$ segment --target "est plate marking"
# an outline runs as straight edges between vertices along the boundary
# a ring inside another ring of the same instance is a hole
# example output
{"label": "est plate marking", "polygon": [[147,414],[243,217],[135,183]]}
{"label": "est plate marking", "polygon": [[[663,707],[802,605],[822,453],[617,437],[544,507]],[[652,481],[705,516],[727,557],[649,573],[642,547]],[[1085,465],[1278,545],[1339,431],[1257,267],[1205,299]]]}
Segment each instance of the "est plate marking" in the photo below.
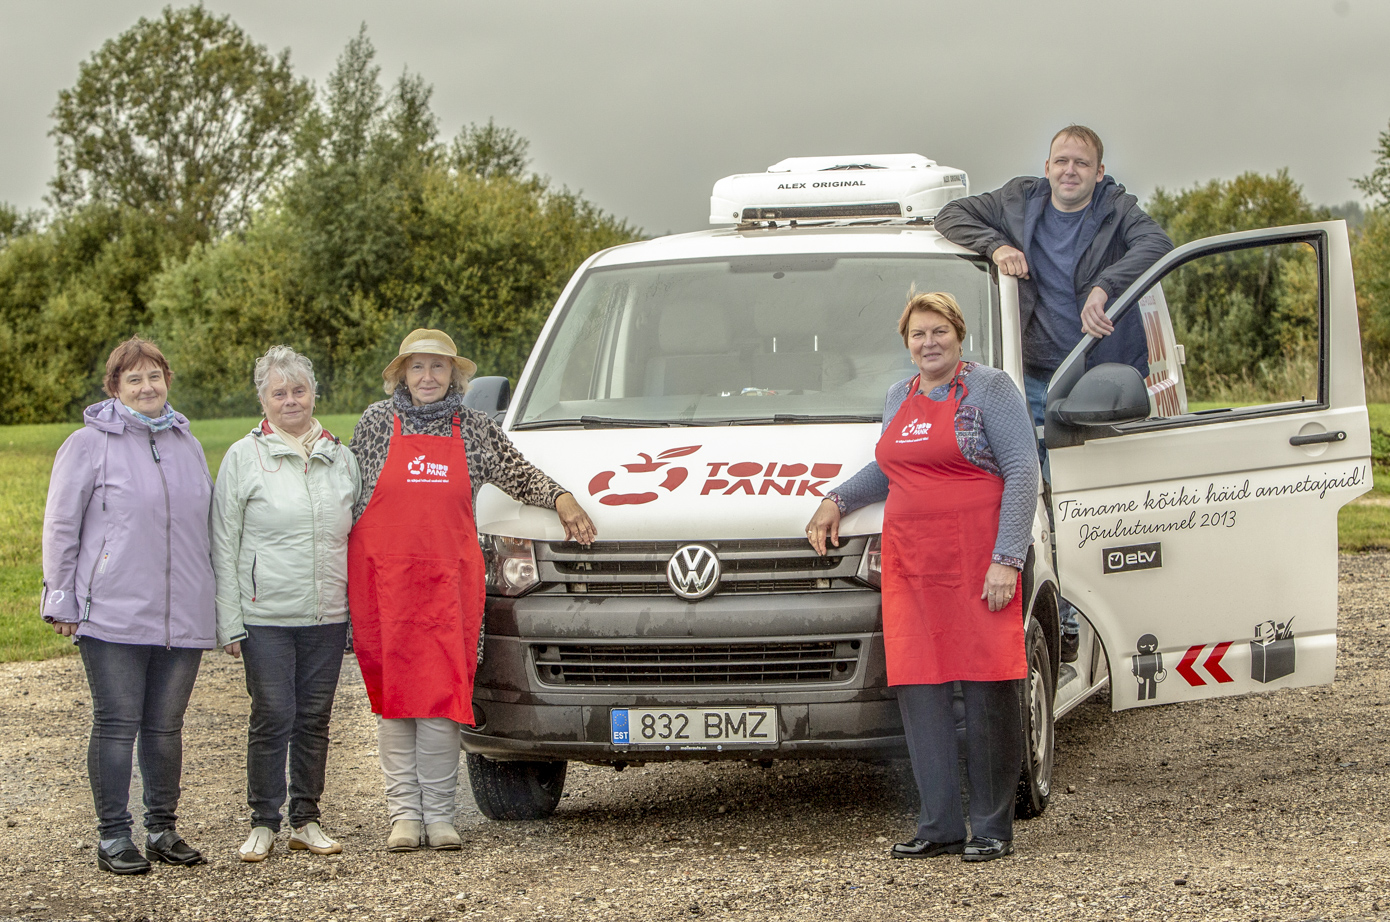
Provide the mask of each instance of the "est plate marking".
{"label": "est plate marking", "polygon": [[726,746],[748,746],[769,747],[778,744],[778,723],[776,707],[726,708],[614,708],[610,710],[611,744],[618,746],[657,746],[666,748],[695,749],[720,748]]}

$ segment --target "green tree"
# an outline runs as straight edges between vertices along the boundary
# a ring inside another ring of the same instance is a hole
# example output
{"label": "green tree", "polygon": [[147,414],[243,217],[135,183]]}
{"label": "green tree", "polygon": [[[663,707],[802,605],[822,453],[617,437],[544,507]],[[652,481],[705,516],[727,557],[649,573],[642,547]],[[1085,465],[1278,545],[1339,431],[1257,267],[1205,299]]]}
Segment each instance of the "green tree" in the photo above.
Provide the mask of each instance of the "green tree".
{"label": "green tree", "polygon": [[135,26],[106,43],[81,65],[76,85],[60,92],[51,133],[58,146],[58,166],[50,200],[66,213],[93,203],[131,207],[172,221],[187,239],[210,239],[231,228],[243,226],[256,207],[293,166],[300,121],[313,100],[310,84],[293,76],[287,50],[273,57],[225,16],[216,17],[199,5],[177,10],[167,7],[156,20],[140,19]]}
{"label": "green tree", "polygon": [[[481,374],[517,375],[546,315],[575,266],[595,250],[633,239],[633,230],[567,190],[554,190],[541,178],[513,175],[514,169],[461,169],[439,142],[427,84],[407,73],[388,92],[382,88],[371,42],[362,30],[347,46],[326,86],[321,104],[305,123],[302,167],[244,234],[199,247],[184,264],[172,266],[160,277],[153,300],[157,330],[180,371],[180,402],[196,413],[220,414],[251,411],[250,371],[253,358],[273,342],[286,342],[315,361],[324,412],[357,409],[382,396],[380,374],[406,332],[417,326],[443,327],[479,365]],[[493,125],[489,137],[507,139],[507,149],[524,154],[525,140]]]}
{"label": "green tree", "polygon": [[523,178],[529,165],[529,142],[513,129],[496,125],[490,117],[486,125],[469,124],[462,129],[451,145],[450,162],[454,169],[484,179],[500,177]]}
{"label": "green tree", "polygon": [[1353,238],[1353,261],[1363,342],[1368,360],[1382,366],[1390,362],[1390,204],[1367,210],[1362,230]]}
{"label": "green tree", "polygon": [[[1296,358],[1306,359],[1316,338],[1316,314],[1309,310],[1317,284],[1314,256],[1306,245],[1294,244],[1205,257],[1179,268],[1162,281],[1178,340],[1187,346],[1188,363],[1186,371],[1191,386],[1198,398],[1225,379],[1268,373]],[[1173,193],[1159,188],[1145,208],[1179,245],[1198,238],[1267,227],[1290,225],[1328,219],[1328,210],[1312,206],[1285,169],[1271,176],[1247,172],[1231,180],[1216,180]]]}
{"label": "green tree", "polygon": [[1376,152],[1376,165],[1369,175],[1353,180],[1353,185],[1367,195],[1379,200],[1377,204],[1390,207],[1390,127],[1379,134]]}
{"label": "green tree", "polygon": [[17,236],[0,251],[0,423],[44,422],[76,418],[83,406],[101,396],[100,384],[106,355],[116,343],[145,328],[151,279],[166,261],[177,260],[185,248],[156,217],[128,208],[95,205],[62,217],[46,229]]}

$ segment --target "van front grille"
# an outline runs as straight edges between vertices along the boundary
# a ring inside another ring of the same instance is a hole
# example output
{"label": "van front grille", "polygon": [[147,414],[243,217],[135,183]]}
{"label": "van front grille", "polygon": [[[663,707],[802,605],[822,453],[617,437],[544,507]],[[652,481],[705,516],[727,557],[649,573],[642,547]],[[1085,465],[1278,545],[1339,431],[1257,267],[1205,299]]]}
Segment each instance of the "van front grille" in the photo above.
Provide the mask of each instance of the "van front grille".
{"label": "van front grille", "polygon": [[724,686],[840,682],[854,677],[861,643],[857,638],[808,641],[781,641],[746,643],[564,644],[532,645],[532,652],[539,680],[545,684],[595,686]]}
{"label": "van front grille", "polygon": [[[866,543],[865,537],[843,538],[840,548],[829,547],[825,556],[817,555],[805,539],[720,540],[697,542],[714,549],[723,571],[713,597],[724,594],[795,593],[865,588],[855,578]],[[658,541],[597,542],[586,549],[570,542],[534,544],[541,583],[540,592],[594,596],[649,596],[673,594],[666,576],[668,561],[686,542]]]}

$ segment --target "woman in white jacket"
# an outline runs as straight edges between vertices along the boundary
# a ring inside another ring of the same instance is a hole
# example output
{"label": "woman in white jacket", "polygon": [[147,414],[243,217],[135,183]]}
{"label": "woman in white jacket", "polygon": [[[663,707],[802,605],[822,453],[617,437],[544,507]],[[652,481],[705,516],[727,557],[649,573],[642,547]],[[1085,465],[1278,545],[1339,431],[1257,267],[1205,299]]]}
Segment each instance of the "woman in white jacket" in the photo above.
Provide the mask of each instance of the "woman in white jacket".
{"label": "woman in white jacket", "polygon": [[310,360],[285,346],[273,346],[256,363],[254,380],[266,419],[228,450],[221,465],[213,496],[212,553],[217,585],[217,640],[229,655],[244,658],[247,687],[252,700],[247,753],[248,804],[251,808],[251,833],[238,854],[245,861],[261,861],[270,853],[281,824],[281,810],[287,795],[285,762],[289,759],[289,847],[326,855],[341,852],[341,846],[322,831],[318,803],[324,788],[331,711],[345,648],[347,624],[347,541],[361,484],[358,466],[352,452],[313,418],[316,383]]}

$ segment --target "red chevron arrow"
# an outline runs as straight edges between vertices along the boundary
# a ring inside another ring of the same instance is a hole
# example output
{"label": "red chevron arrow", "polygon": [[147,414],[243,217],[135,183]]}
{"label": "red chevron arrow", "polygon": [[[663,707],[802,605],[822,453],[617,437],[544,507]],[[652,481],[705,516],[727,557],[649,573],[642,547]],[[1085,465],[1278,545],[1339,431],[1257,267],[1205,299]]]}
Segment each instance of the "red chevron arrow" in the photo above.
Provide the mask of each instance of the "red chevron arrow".
{"label": "red chevron arrow", "polygon": [[1176,670],[1191,686],[1203,686],[1208,683],[1196,673],[1192,666],[1204,648],[1205,644],[1190,647],[1186,652]]}
{"label": "red chevron arrow", "polygon": [[1216,645],[1213,651],[1203,663],[1203,668],[1219,683],[1229,683],[1235,681],[1220,665],[1220,660],[1234,642],[1223,642]]}
{"label": "red chevron arrow", "polygon": [[[1175,670],[1192,686],[1204,686],[1208,682],[1192,667],[1208,645],[1203,644],[1189,647]],[[1222,658],[1234,642],[1223,642],[1215,645],[1211,652],[1203,662],[1202,666],[1216,682],[1222,684],[1235,681],[1220,664]]]}

